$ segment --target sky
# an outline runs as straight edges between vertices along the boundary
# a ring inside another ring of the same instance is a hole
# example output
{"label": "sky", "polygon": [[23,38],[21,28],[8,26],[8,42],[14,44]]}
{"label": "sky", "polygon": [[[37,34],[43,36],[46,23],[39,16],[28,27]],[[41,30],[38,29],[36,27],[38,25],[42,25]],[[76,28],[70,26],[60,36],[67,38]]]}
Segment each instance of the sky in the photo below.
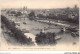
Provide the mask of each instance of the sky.
{"label": "sky", "polygon": [[1,0],[1,3],[0,1],[1,8],[21,8],[25,6],[28,8],[33,9],[40,9],[38,8],[44,9],[57,8],[61,8],[72,7],[70,8],[74,7],[74,5],[80,6],[79,5],[79,0]]}

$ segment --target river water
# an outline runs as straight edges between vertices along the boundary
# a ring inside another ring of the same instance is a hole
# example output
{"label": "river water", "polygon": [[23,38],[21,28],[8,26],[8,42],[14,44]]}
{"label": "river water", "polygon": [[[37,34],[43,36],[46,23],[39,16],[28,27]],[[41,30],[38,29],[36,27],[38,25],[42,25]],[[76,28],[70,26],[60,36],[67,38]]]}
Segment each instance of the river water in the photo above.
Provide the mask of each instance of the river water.
{"label": "river water", "polygon": [[[31,34],[35,35],[39,33],[40,33],[41,29],[47,28],[50,27],[54,29],[48,29],[44,31],[47,32],[51,32],[60,33],[57,35],[63,38],[59,41],[57,42],[61,43],[65,42],[63,43],[69,43],[78,42],[78,38],[74,38],[71,34],[71,32],[67,32],[66,34],[66,32],[62,33],[59,31],[61,31],[60,26],[51,25],[46,23],[43,23],[32,20],[29,20],[27,17],[24,21],[23,17],[22,19],[16,19],[17,22],[20,22],[20,24],[19,28],[23,29],[21,28],[28,30]],[[23,22],[26,22],[26,24],[23,24]]]}
{"label": "river water", "polygon": [[[21,27],[20,25],[20,27],[30,31],[30,33],[34,34],[34,35],[38,34],[41,30],[42,29],[46,28],[48,29],[44,31],[47,32],[53,32],[57,33],[60,32],[60,27],[59,26],[51,25],[44,23],[38,22],[33,20],[29,20],[27,17],[24,21],[22,18],[21,21],[20,20],[20,19],[16,21],[19,21],[20,21]],[[50,29],[47,27],[50,27],[54,29]],[[23,22],[26,22],[26,24],[23,24]]]}

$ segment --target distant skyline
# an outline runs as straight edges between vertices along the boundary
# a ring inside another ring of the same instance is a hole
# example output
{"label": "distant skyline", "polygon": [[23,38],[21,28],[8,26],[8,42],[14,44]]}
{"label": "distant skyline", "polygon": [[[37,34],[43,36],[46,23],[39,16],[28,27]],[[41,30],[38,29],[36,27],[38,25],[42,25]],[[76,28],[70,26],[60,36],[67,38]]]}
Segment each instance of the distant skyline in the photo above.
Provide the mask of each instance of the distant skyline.
{"label": "distant skyline", "polygon": [[43,9],[57,8],[62,8],[71,7],[71,8],[75,6],[76,4],[79,8],[79,0],[1,0],[0,4],[2,9],[5,8],[23,8],[24,6],[30,9],[40,9],[38,8]]}

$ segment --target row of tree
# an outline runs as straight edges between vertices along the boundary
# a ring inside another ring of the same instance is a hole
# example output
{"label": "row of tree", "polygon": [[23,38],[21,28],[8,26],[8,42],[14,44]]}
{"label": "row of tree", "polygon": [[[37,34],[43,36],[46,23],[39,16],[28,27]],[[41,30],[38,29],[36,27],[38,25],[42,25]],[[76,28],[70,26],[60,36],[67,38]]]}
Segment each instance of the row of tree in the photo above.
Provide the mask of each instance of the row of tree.
{"label": "row of tree", "polygon": [[7,14],[9,14],[13,15],[17,17],[22,15],[23,14],[19,11],[7,11]]}
{"label": "row of tree", "polygon": [[73,18],[69,18],[68,15],[70,14],[63,14],[65,15],[58,14],[57,16],[54,14],[50,14],[45,16],[42,14],[37,14],[37,16],[35,16],[35,12],[32,11],[29,15],[29,19],[33,20],[34,19],[37,17],[40,19],[41,17],[41,19],[45,18],[46,20],[46,18],[50,19],[54,19],[58,20],[67,21],[71,23],[74,23],[79,24],[79,14]]}
{"label": "row of tree", "polygon": [[15,23],[11,21],[8,20],[5,16],[1,15],[1,23],[2,21],[9,30],[10,30],[13,35],[12,37],[13,37],[19,42],[22,44],[25,44],[30,45],[31,44],[32,46],[33,43],[31,38],[27,38],[22,32],[21,30],[15,27]]}

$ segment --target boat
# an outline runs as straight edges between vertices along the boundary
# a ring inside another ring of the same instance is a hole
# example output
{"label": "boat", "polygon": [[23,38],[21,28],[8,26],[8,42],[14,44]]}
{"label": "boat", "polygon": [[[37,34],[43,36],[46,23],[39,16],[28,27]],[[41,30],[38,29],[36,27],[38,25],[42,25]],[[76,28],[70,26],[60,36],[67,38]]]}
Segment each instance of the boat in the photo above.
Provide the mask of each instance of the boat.
{"label": "boat", "polygon": [[60,40],[62,38],[60,36],[56,36],[55,38],[56,40]]}
{"label": "boat", "polygon": [[77,32],[79,30],[75,28],[77,27],[69,27],[65,30],[68,30],[72,32]]}
{"label": "boat", "polygon": [[70,34],[74,37],[79,37],[79,33],[77,32],[73,32]]}
{"label": "boat", "polygon": [[26,24],[26,22],[23,22],[23,24]]}

